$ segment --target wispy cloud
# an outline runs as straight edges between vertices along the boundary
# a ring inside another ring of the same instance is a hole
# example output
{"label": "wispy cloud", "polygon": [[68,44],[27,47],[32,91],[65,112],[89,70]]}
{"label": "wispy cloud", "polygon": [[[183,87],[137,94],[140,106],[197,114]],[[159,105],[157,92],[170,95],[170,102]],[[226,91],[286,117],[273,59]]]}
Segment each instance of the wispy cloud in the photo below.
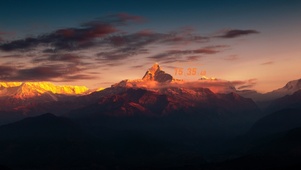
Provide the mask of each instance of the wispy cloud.
{"label": "wispy cloud", "polygon": [[184,60],[197,60],[195,59],[202,57],[200,56],[196,56],[201,54],[205,55],[209,55],[218,53],[228,47],[227,45],[220,45],[216,46],[208,46],[206,47],[189,50],[170,50],[163,53],[157,54],[149,57],[147,57],[156,61],[171,61],[175,62],[183,59],[184,56]]}
{"label": "wispy cloud", "polygon": [[16,70],[16,68],[10,66],[0,65],[0,79],[4,80],[5,79],[9,78],[11,74],[13,74]]}
{"label": "wispy cloud", "polygon": [[238,87],[239,90],[248,89],[253,88],[256,84],[256,79],[251,79],[249,80],[244,80],[246,81],[240,80],[235,81],[217,80],[213,80],[215,81],[209,80],[188,81],[177,81],[169,83],[159,83],[155,81],[150,81],[130,82],[132,81],[127,82],[127,85],[131,87],[136,86],[134,87],[139,87],[146,88],[144,87],[150,88],[157,89],[169,87],[196,88],[196,89],[201,88],[207,88],[211,90],[212,92],[217,93],[225,93],[234,92],[236,91],[235,87]]}
{"label": "wispy cloud", "polygon": [[117,29],[110,25],[102,24],[92,25],[82,28],[70,28],[58,30],[52,33],[35,37],[31,37],[6,43],[0,45],[0,49],[3,51],[27,51],[34,50],[40,46],[51,46],[52,50],[76,50],[93,46],[94,44],[92,40],[103,37],[117,31]]}
{"label": "wispy cloud", "polygon": [[259,65],[270,65],[275,63],[273,61],[269,61],[267,62],[262,63]]}
{"label": "wispy cloud", "polygon": [[92,76],[87,74],[83,74],[81,73],[85,70],[78,67],[70,65],[59,65],[55,64],[57,65],[50,65],[40,66],[28,68],[23,68],[19,69],[15,67],[5,66],[0,66],[0,79],[6,81],[69,81],[75,79],[89,79],[96,78]]}
{"label": "wispy cloud", "polygon": [[142,68],[146,65],[133,65],[135,66],[131,66],[131,68],[136,69]]}
{"label": "wispy cloud", "polygon": [[257,83],[257,79],[250,79],[246,81],[243,81],[242,85],[241,83],[240,86],[238,88],[239,90],[250,89],[254,87]]}
{"label": "wispy cloud", "polygon": [[[51,32],[33,37],[28,37],[21,39],[3,42],[5,41],[0,42],[0,51],[4,53],[0,58],[5,60],[5,62],[0,62],[1,69],[0,80],[29,80],[33,81],[44,80],[62,81],[66,80],[87,79],[95,77],[94,73],[96,68],[102,67],[103,69],[123,65],[132,60],[142,59],[146,62],[150,62],[157,61],[163,63],[198,61],[200,58],[220,53],[229,48],[229,45],[214,45],[215,36],[211,37],[198,34],[192,27],[186,27],[166,32],[156,32],[149,29],[144,29],[134,32],[127,32],[125,27],[132,24],[141,24],[147,20],[140,16],[124,13],[120,13],[97,18],[94,20],[82,23],[76,27],[72,27],[55,30]],[[235,29],[222,32],[219,36],[221,38],[232,38],[248,34],[259,33],[254,30],[243,30]],[[133,63],[128,66],[130,67],[139,68],[140,66]],[[19,64],[16,67],[16,62],[6,62],[11,60],[18,60]],[[6,34],[0,31],[0,38]],[[235,60],[234,56],[226,60]]]}
{"label": "wispy cloud", "polygon": [[235,61],[239,59],[240,58],[236,55],[229,55],[231,56],[227,56],[221,59],[228,61]]}
{"label": "wispy cloud", "polygon": [[35,63],[42,62],[61,62],[72,63],[76,64],[77,62],[78,64],[82,61],[81,60],[80,56],[70,53],[61,53],[63,54],[57,53],[59,54],[45,55],[45,57],[41,56],[43,57],[34,58],[32,61]]}
{"label": "wispy cloud", "polygon": [[234,38],[246,35],[253,34],[257,34],[260,32],[256,30],[247,30],[231,29],[233,30],[228,30],[222,31],[222,33],[221,34],[216,36],[216,37],[225,38]]}
{"label": "wispy cloud", "polygon": [[35,48],[40,45],[50,45],[52,49],[59,50],[77,50],[82,48],[86,48],[95,45],[95,40],[120,31],[117,27],[121,25],[125,25],[129,22],[137,22],[143,19],[141,17],[123,13],[119,14],[111,15],[105,17],[96,19],[92,21],[81,24],[80,27],[60,29],[48,34],[41,35],[37,37],[31,37],[19,40],[12,41],[8,43],[1,44],[0,49],[4,51],[10,51],[19,50],[24,51],[36,49]]}

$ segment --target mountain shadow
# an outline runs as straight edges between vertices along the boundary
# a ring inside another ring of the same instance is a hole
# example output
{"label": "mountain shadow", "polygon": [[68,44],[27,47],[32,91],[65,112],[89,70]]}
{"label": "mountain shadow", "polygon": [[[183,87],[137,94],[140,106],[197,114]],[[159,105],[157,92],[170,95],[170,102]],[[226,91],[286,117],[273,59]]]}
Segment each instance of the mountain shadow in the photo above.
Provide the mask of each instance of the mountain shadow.
{"label": "mountain shadow", "polygon": [[95,147],[90,144],[96,143],[95,138],[82,130],[79,126],[67,118],[59,117],[49,113],[34,117],[29,117],[17,122],[1,126],[0,129],[0,164],[4,164],[9,167],[19,169],[35,169],[52,168],[57,169],[66,166],[82,167],[83,165],[88,166],[95,161],[94,157],[101,147]]}
{"label": "mountain shadow", "polygon": [[1,126],[0,129],[0,163],[14,169],[148,169],[153,169],[183,167],[198,167],[205,162],[200,153],[185,149],[178,148],[179,145],[161,140],[152,134],[146,131],[137,129],[135,130],[125,129],[116,131],[111,129],[102,129],[106,132],[96,137],[89,132],[86,132],[90,129],[84,129],[76,123],[64,117],[58,117],[52,114],[48,113],[35,117],[27,118],[17,122]]}
{"label": "mountain shadow", "polygon": [[277,134],[274,134],[272,138],[266,138],[266,140],[259,143],[249,150],[245,155],[235,159],[224,161],[220,163],[216,163],[208,164],[202,168],[207,170],[211,169],[213,170],[215,169],[240,170],[244,169],[249,170],[257,169],[262,170],[277,170],[290,169],[295,170],[300,169],[301,165],[300,161],[301,157],[301,127]]}

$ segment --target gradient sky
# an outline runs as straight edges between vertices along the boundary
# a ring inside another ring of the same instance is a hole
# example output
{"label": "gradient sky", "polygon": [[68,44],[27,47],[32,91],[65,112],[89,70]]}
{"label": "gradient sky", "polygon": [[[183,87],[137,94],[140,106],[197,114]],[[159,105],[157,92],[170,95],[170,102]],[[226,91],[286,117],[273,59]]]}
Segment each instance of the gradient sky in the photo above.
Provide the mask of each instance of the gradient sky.
{"label": "gradient sky", "polygon": [[215,77],[226,80],[252,82],[248,88],[255,89],[261,92],[266,92],[284,86],[287,81],[301,78],[301,18],[301,1],[297,0],[252,1],[248,0],[227,0],[190,1],[168,0],[164,1],[146,0],[142,1],[118,0],[105,1],[97,0],[73,1],[39,1],[29,0],[23,1],[12,0],[0,3],[0,81],[50,81],[58,84],[85,85],[90,88],[105,87],[124,79],[132,79],[141,78],[145,72],[153,63],[158,62],[165,71],[180,79],[196,80],[200,78],[199,74],[195,76],[175,75],[175,68],[179,67],[184,68],[184,74],[190,68],[196,68],[198,73],[206,71],[206,77]]}

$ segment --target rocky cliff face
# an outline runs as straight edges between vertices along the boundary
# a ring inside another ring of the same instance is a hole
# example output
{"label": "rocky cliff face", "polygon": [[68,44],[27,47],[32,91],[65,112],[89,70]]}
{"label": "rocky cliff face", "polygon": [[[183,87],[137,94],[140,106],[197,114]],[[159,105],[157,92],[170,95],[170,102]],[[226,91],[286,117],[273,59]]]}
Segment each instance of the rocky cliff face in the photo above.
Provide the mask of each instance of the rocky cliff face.
{"label": "rocky cliff face", "polygon": [[172,81],[173,77],[169,74],[165,73],[163,70],[162,71],[160,67],[157,63],[153,65],[145,74],[142,79],[142,80],[147,81],[156,81],[161,83],[165,82],[169,82]]}

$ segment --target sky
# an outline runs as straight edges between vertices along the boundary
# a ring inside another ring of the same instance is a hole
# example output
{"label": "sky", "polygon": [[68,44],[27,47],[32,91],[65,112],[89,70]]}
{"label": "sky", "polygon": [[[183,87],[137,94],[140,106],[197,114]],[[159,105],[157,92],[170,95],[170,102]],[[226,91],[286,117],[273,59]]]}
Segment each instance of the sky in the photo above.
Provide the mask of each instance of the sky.
{"label": "sky", "polygon": [[[30,0],[25,1],[11,0],[0,3],[0,81],[49,81],[58,84],[84,85],[90,88],[107,87],[124,79],[140,79],[155,62],[159,63],[162,69],[176,78],[192,81],[197,80],[202,76],[213,77],[223,80],[253,82],[245,88],[266,92],[282,87],[289,81],[301,78],[301,19],[301,0],[276,0],[272,1],[258,0],[206,0],[191,1],[169,0],[162,1],[150,0],[139,1],[131,0],[112,0],[108,1],[96,0],[75,1],[61,0],[44,1]],[[190,70],[195,70],[195,74],[191,74]],[[179,69],[183,69],[180,75]]]}

